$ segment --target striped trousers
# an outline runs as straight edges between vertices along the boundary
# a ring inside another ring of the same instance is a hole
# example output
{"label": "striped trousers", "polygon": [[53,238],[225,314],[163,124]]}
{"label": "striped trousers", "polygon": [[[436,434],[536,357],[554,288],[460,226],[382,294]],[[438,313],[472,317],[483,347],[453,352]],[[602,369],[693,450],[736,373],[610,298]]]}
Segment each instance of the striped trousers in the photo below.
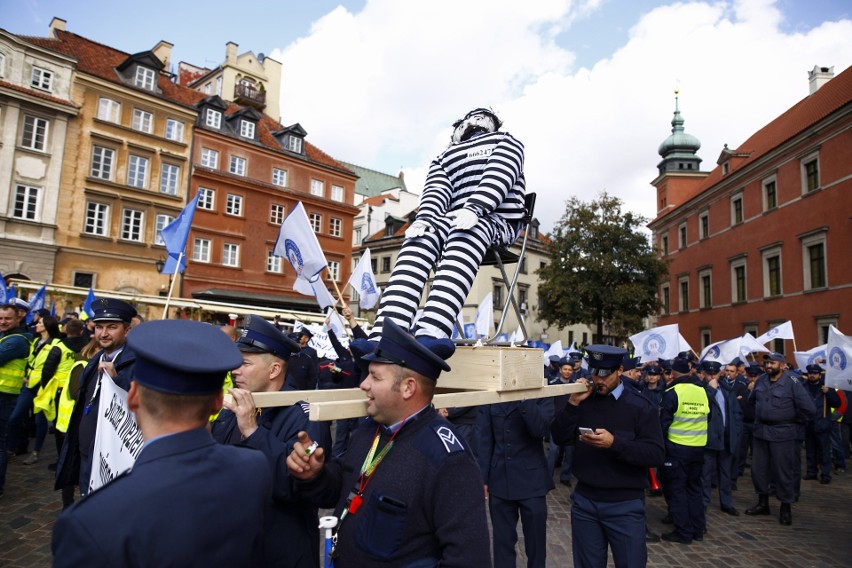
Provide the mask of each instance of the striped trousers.
{"label": "striped trousers", "polygon": [[371,329],[370,338],[375,339],[381,335],[384,318],[392,319],[405,329],[410,329],[418,309],[423,290],[434,267],[435,275],[431,288],[428,292],[422,314],[416,323],[415,335],[442,338],[451,337],[457,317],[471,288],[486,250],[491,246],[507,246],[516,240],[519,231],[516,225],[496,216],[481,217],[473,228],[463,231],[450,228],[450,219],[443,217],[428,220],[434,228],[420,237],[406,239],[402,246],[388,283],[383,293],[376,321]]}

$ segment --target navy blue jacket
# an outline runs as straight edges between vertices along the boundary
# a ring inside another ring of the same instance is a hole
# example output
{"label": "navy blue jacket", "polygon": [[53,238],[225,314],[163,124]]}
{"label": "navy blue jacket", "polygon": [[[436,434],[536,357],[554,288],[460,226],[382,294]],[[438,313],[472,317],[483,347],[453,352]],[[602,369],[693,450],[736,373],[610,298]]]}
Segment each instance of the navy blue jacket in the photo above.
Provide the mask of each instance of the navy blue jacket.
{"label": "navy blue jacket", "polygon": [[268,519],[272,481],[267,464],[260,452],[218,445],[205,429],[199,428],[164,437],[144,446],[131,472],[114,480],[76,503],[61,514],[54,525],[52,545],[54,567],[112,568],[117,567],[204,567],[221,566],[248,567],[259,566],[265,524]]}
{"label": "navy blue jacket", "polygon": [[543,439],[548,434],[554,415],[552,397],[522,401],[508,402],[481,407],[480,411],[478,456],[484,484],[488,486],[489,494],[505,500],[521,500],[545,495],[555,487],[549,469],[543,447]]}
{"label": "navy blue jacket", "polygon": [[802,426],[815,416],[816,410],[813,401],[806,391],[800,380],[788,372],[782,372],[782,376],[772,384],[767,374],[761,375],[757,380],[749,397],[749,402],[755,409],[754,437],[768,441],[785,441],[797,439],[804,430]]}
{"label": "navy blue jacket", "polygon": [[[725,450],[734,453],[738,451],[743,428],[743,420],[741,407],[734,390],[735,385],[728,382],[726,378],[719,378],[719,389],[714,389],[708,385],[706,388],[711,397],[714,407],[710,417],[710,432],[708,432],[708,449],[720,451]],[[718,390],[722,393],[724,401],[724,416],[718,407],[715,395]]]}
{"label": "navy blue jacket", "polygon": [[299,431],[305,431],[329,453],[332,449],[328,422],[310,422],[307,415],[309,407],[306,402],[287,407],[264,408],[258,418],[258,429],[250,436],[242,441],[234,413],[224,408],[212,425],[212,436],[221,444],[234,444],[258,450],[266,456],[267,469],[272,472],[273,486],[271,523],[265,536],[264,566],[314,568],[319,567],[318,544],[320,540],[317,508],[301,500],[294,490],[286,463],[287,456],[291,453]]}
{"label": "navy blue jacket", "polygon": [[835,389],[829,388],[827,392],[823,393],[824,380],[822,379],[815,383],[807,380],[803,381],[806,390],[813,401],[816,413],[813,419],[808,423],[808,427],[817,433],[821,433],[830,431],[833,423],[831,416],[831,408],[838,408],[841,404],[841,400]]}

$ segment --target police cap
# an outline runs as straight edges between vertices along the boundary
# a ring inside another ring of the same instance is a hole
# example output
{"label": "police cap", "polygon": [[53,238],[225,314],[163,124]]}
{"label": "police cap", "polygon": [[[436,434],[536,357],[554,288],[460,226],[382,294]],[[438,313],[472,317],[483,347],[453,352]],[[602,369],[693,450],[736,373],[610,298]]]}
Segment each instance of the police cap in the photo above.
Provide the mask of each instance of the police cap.
{"label": "police cap", "polygon": [[251,314],[244,317],[241,325],[238,329],[238,337],[236,345],[240,352],[255,353],[268,353],[287,361],[289,360],[291,353],[301,351],[298,343],[284,334],[274,325],[258,315]]}
{"label": "police cap", "polygon": [[645,370],[647,375],[661,375],[662,373],[662,369],[660,366],[656,365],[651,365],[645,368]]}
{"label": "police cap", "polygon": [[684,358],[678,357],[671,361],[671,370],[679,373],[686,374],[690,373],[690,364],[688,360]]}
{"label": "police cap", "polygon": [[364,361],[393,364],[408,368],[428,378],[436,380],[442,371],[449,371],[450,367],[445,360],[455,352],[455,344],[450,339],[437,339],[426,337],[416,338],[389,318],[385,318],[383,323],[382,336],[374,352],[361,357]]}
{"label": "police cap", "polygon": [[132,378],[142,385],[153,390],[169,394],[188,395],[212,394],[221,390],[226,373],[240,366],[242,357],[232,341],[212,325],[190,320],[161,320],[141,323],[127,337],[127,343],[136,355]]}
{"label": "police cap", "polygon": [[807,373],[820,373],[822,372],[822,368],[818,365],[814,364],[810,364],[806,366]]}
{"label": "police cap", "polygon": [[721,363],[717,361],[702,361],[702,368],[704,372],[713,375],[717,374],[721,372]]}
{"label": "police cap", "polygon": [[755,363],[750,363],[746,368],[746,374],[750,376],[758,376],[763,373],[763,371],[759,364]]}
{"label": "police cap", "polygon": [[625,355],[622,360],[623,371],[627,371],[635,369],[639,364],[640,358],[636,357],[630,357],[629,355]]}
{"label": "police cap", "polygon": [[626,349],[607,345],[593,345],[586,346],[587,360],[592,376],[607,376],[611,374],[621,366],[624,359],[628,352]]}
{"label": "police cap", "polygon": [[97,298],[92,302],[91,307],[94,314],[91,319],[95,322],[104,321],[120,321],[126,323],[130,323],[132,318],[137,315],[136,309],[130,304],[122,300],[110,298]]}
{"label": "police cap", "polygon": [[762,359],[776,361],[782,363],[786,362],[785,356],[777,352],[765,353]]}

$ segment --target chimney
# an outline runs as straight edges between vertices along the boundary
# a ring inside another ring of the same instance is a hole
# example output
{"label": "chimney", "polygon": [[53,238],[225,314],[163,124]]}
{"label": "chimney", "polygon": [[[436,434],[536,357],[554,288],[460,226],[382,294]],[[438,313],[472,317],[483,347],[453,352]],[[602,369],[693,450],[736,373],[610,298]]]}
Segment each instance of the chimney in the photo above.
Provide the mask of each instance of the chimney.
{"label": "chimney", "polygon": [[815,66],[812,70],[808,72],[809,80],[809,94],[812,95],[825,84],[834,77],[834,66],[826,67]]}
{"label": "chimney", "polygon": [[226,45],[226,64],[235,65],[236,63],[238,44],[229,41]]}
{"label": "chimney", "polygon": [[169,68],[171,52],[174,44],[161,40],[156,45],[152,50],[155,56],[163,63],[165,68]]}
{"label": "chimney", "polygon": [[404,173],[401,169],[398,174],[398,179],[402,182],[404,183]]}
{"label": "chimney", "polygon": [[50,32],[52,37],[56,38],[56,31],[66,31],[66,20],[54,16],[49,25]]}

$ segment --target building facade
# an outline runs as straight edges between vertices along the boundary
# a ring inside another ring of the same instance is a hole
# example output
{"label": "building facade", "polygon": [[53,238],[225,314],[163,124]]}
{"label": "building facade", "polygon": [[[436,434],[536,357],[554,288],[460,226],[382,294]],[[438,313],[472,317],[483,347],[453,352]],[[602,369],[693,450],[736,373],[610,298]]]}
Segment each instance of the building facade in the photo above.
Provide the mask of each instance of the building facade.
{"label": "building facade", "polygon": [[657,192],[658,216],[648,225],[662,257],[670,262],[668,280],[661,285],[659,325],[678,323],[681,333],[695,349],[748,332],[756,336],[787,320],[792,320],[797,344],[780,340],[769,346],[778,351],[806,350],[826,342],[829,324],[848,332],[852,327],[852,263],[848,261],[852,238],[852,67],[833,77],[833,69],[816,67],[810,72],[811,94],[755,133],[735,149],[724,147],[713,171],[699,172],[698,141],[685,133],[680,110],[676,108],[672,134],[660,147],[659,176],[652,182]]}

